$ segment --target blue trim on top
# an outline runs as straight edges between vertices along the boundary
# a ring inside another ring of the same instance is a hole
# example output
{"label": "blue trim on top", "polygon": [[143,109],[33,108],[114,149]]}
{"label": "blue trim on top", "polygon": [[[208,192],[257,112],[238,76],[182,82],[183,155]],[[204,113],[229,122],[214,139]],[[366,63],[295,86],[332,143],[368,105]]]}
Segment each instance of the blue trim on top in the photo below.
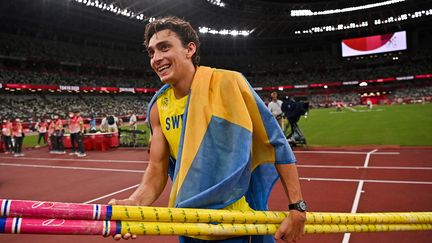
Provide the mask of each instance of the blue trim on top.
{"label": "blue trim on top", "polygon": [[[181,160],[180,159],[182,155],[183,142],[184,138],[184,133],[186,125],[187,116],[189,103],[190,101],[190,95],[191,91],[190,90],[185,110],[183,115],[181,136],[180,137],[180,142],[178,151],[177,160],[170,156],[169,160],[169,164],[168,173],[172,181],[174,181],[177,173],[176,172],[179,168],[179,163],[176,162]],[[152,134],[152,129],[150,120],[151,112],[150,112],[152,107],[156,102],[159,96],[169,88],[172,86],[168,84],[165,84],[152,98],[149,104],[147,111],[148,121],[148,125],[151,132]]]}
{"label": "blue trim on top", "polygon": [[111,220],[112,214],[112,205],[108,205],[106,208],[106,215],[105,220]]}
{"label": "blue trim on top", "polygon": [[7,217],[0,217],[0,233],[4,233],[5,231],[5,229]]}
{"label": "blue trim on top", "polygon": [[162,93],[171,86],[168,84],[166,84],[160,88],[158,91],[152,98],[149,104],[147,111],[147,115],[148,119],[147,120],[150,131],[152,134],[152,129],[150,119],[150,115],[151,108],[157,100],[157,99],[160,95]]}

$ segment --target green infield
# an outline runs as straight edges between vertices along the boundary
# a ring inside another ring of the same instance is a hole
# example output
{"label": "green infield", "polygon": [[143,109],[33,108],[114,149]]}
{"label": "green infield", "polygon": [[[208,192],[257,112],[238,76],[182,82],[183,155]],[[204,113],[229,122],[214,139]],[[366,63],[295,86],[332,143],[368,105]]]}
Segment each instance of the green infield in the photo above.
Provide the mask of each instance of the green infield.
{"label": "green infield", "polygon": [[299,124],[307,140],[308,145],[331,146],[370,145],[432,145],[432,104],[414,104],[409,105],[375,106],[370,110],[365,107],[361,107],[343,108],[341,112],[337,112],[335,108],[319,109],[311,109],[307,118],[301,117]]}
{"label": "green infield", "polygon": [[[29,135],[25,136],[25,137],[23,141],[23,147],[33,147],[37,145],[38,135]],[[43,147],[44,143],[42,142],[44,142],[42,138],[41,140],[41,144]]]}
{"label": "green infield", "polygon": [[[402,145],[409,146],[432,145],[432,104],[416,104],[410,105],[375,106],[370,110],[364,107],[343,108],[341,112],[337,112],[335,108],[319,109],[311,109],[307,118],[301,117],[299,124],[307,140],[308,145],[317,146],[342,146],[365,145]],[[34,147],[37,143],[37,136],[27,136],[24,140],[24,147]],[[147,126],[139,123],[138,130],[148,130]],[[147,137],[150,132],[146,131]]]}

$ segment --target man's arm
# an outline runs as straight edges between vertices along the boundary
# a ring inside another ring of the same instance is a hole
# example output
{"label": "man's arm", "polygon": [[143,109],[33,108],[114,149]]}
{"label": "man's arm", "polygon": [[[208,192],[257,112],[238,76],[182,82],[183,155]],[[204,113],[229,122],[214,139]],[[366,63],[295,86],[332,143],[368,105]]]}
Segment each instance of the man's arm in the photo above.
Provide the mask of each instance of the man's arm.
{"label": "man's arm", "polygon": [[[287,242],[295,242],[303,236],[304,232],[304,226],[306,219],[306,213],[295,210],[291,210],[288,217],[282,222],[278,230],[275,235],[275,239],[281,239]],[[297,203],[299,200],[303,200],[296,164],[277,164],[276,167],[288,199],[289,204]]]}
{"label": "man's arm", "polygon": [[[129,205],[136,206],[140,205],[145,206],[151,205],[161,194],[166,184],[168,177],[168,171],[169,149],[168,144],[162,132],[161,124],[160,124],[158,111],[156,105],[154,105],[151,110],[151,119],[150,121],[153,129],[152,144],[150,152],[150,159],[148,165],[142,178],[142,180],[139,186],[129,198],[121,200],[111,199],[109,204],[114,205]],[[127,233],[122,237],[120,233],[114,236],[115,240],[134,238],[137,236]]]}
{"label": "man's arm", "polygon": [[166,184],[168,177],[168,171],[169,149],[168,144],[162,132],[157,106],[156,105],[151,108],[151,122],[153,130],[152,143],[150,154],[150,159],[139,187],[135,191],[128,199],[120,200],[111,199],[110,204],[127,205],[140,205],[147,206],[152,204],[161,194]]}

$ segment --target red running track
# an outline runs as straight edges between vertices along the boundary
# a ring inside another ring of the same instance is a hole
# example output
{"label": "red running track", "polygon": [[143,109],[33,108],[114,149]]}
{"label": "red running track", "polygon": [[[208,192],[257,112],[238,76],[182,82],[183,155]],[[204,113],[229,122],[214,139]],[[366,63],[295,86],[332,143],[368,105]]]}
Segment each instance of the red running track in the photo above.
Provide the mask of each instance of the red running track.
{"label": "red running track", "polygon": [[[303,194],[309,205],[311,211],[348,212],[432,211],[432,147],[413,147],[403,148],[389,147],[312,148],[296,151]],[[119,149],[103,152],[89,152],[87,157],[81,158],[68,155],[50,155],[45,148],[26,151],[26,156],[15,158],[9,155],[0,155],[0,198],[73,202],[107,203],[111,198],[124,198],[129,196],[140,181],[143,172],[147,165],[148,155],[145,150]],[[306,243],[340,243],[377,242],[381,243],[392,242],[431,242],[432,231],[425,232],[413,232],[334,234],[307,235],[299,242]],[[95,236],[10,235],[0,235],[0,242],[30,242],[39,243],[60,242],[64,243],[81,242],[95,243],[100,242],[114,242],[113,238],[106,238]],[[271,195],[269,206],[271,210],[286,210],[287,203],[281,183],[277,183]],[[162,242],[166,243],[177,242],[177,237],[142,236],[135,242]],[[161,197],[154,205],[166,207],[170,184],[167,186]]]}

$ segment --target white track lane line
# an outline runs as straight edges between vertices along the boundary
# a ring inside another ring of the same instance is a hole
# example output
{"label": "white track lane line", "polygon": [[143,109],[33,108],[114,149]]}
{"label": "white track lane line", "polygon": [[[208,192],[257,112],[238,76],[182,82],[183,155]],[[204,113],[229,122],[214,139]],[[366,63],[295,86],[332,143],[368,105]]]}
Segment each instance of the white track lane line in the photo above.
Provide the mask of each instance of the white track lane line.
{"label": "white track lane line", "polygon": [[[150,162],[147,160],[140,161],[130,160],[103,160],[89,159],[85,160],[81,159],[51,158],[22,158],[6,157],[4,158],[19,160],[45,161],[66,161],[81,162],[104,163],[132,163],[143,164],[147,164]],[[304,165],[300,164],[296,167],[303,168],[323,168],[346,169],[366,169],[362,166],[348,166],[316,165]],[[401,167],[393,166],[368,166],[367,169],[379,169],[412,170],[432,170],[432,167],[407,167],[399,166]],[[379,152],[373,154],[380,154]]]}
{"label": "white track lane line", "polygon": [[91,200],[84,202],[83,203],[83,204],[87,204],[92,203],[99,200],[115,195],[120,193],[126,191],[136,188],[140,185],[138,184],[131,186],[114,192],[107,194]]}
{"label": "white track lane line", "polygon": [[[58,166],[42,165],[20,164],[16,164],[0,163],[0,166],[21,167],[41,168],[56,169],[78,170],[99,171],[123,172],[128,173],[143,173],[145,170],[138,170],[116,169],[99,168],[89,167],[78,167]],[[432,180],[431,182],[427,181],[407,181],[385,180],[363,180],[364,182],[377,183],[405,184],[419,184],[432,185]],[[357,182],[363,181],[359,179],[341,178],[313,178],[301,177],[300,180],[315,181],[323,181],[346,182]]]}
{"label": "white track lane line", "polygon": [[368,180],[362,179],[364,180],[359,179],[341,178],[326,178],[300,177],[300,180],[315,181],[324,181],[343,182],[356,182],[358,183],[362,181],[364,182],[373,183],[379,183],[398,184],[413,184],[428,185],[432,185],[432,181],[410,181],[384,180]]}
{"label": "white track lane line", "polygon": [[144,173],[144,170],[138,170],[118,169],[99,168],[91,167],[80,167],[64,166],[60,166],[42,165],[22,164],[14,164],[0,163],[0,166],[4,166],[21,167],[41,168],[58,169],[80,170],[95,171],[101,171],[120,172],[140,173]]}
{"label": "white track lane line", "polygon": [[333,169],[372,169],[391,170],[432,170],[432,167],[407,167],[383,166],[369,166],[366,168],[362,166],[340,166],[322,165],[297,165],[297,168],[314,168]]}
{"label": "white track lane line", "polygon": [[148,162],[149,161],[129,160],[109,160],[99,159],[95,159],[69,158],[45,158],[35,157],[37,158],[31,157],[23,157],[19,158],[13,157],[2,157],[6,159],[21,160],[32,160],[51,161],[64,161],[83,162],[91,162],[110,163],[132,163],[147,164]]}
{"label": "white track lane line", "polygon": [[[303,154],[351,154],[366,155],[371,152],[367,152],[349,151],[294,151],[295,155],[296,153]],[[398,155],[401,153],[399,152],[377,152],[373,154],[380,155]]]}
{"label": "white track lane line", "polygon": [[377,149],[373,150],[371,152],[367,153],[363,167],[366,168],[367,168],[369,163],[371,154],[375,153],[375,152],[379,150]]}
{"label": "white track lane line", "polygon": [[[364,180],[360,180],[358,184],[357,190],[355,196],[352,207],[351,212],[352,213],[356,213],[357,211],[360,200],[360,197],[363,190]],[[379,149],[375,149],[367,153],[364,163],[363,167],[366,168],[368,167],[369,161],[372,154],[378,150]],[[345,233],[343,239],[342,243],[348,243],[350,239],[350,233]]]}

